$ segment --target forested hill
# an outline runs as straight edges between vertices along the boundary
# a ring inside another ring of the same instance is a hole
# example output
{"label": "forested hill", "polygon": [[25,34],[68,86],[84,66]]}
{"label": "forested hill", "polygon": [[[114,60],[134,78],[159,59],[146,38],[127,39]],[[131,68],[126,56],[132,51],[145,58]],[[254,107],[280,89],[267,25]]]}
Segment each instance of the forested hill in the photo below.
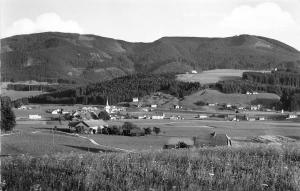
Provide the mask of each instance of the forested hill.
{"label": "forested hill", "polygon": [[256,69],[262,69],[267,70],[273,68],[300,68],[300,53],[295,49],[279,41],[263,37],[247,35],[243,35],[225,38],[172,37],[164,37],[153,42],[147,43],[134,43],[92,35],[85,35],[65,33],[48,32],[28,35],[20,35],[7,38],[1,40],[1,76],[3,81],[37,80],[38,81],[61,81],[73,83],[78,82],[82,83],[87,82],[94,82],[107,80],[126,75],[139,72],[153,73],[174,72],[181,73],[195,69],[200,70],[219,68]]}
{"label": "forested hill", "polygon": [[28,99],[30,103],[50,103],[61,104],[59,103],[68,104],[100,104],[105,105],[107,98],[110,104],[115,104],[126,101],[131,102],[133,97],[142,97],[158,91],[173,95],[179,98],[183,98],[185,96],[200,90],[203,87],[198,83],[181,82],[176,80],[175,74],[138,74],[136,75],[131,75],[118,78],[111,80],[80,87],[67,90],[50,93],[41,95],[34,97]]}

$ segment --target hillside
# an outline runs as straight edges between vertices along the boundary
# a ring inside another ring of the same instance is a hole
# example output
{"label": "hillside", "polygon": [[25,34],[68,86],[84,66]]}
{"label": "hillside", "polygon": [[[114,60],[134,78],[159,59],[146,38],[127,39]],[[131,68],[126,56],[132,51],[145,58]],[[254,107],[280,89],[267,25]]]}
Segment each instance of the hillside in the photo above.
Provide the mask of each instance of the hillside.
{"label": "hillside", "polygon": [[243,35],[225,38],[172,37],[164,37],[153,42],[147,43],[135,43],[92,35],[87,35],[64,33],[48,32],[26,35],[20,35],[7,38],[1,40],[1,76],[3,81],[20,81],[31,80],[55,82],[60,79],[70,83],[79,82],[81,83],[108,80],[118,77],[138,72],[149,72],[154,73],[169,72],[182,73],[193,69],[202,70],[220,68],[269,70],[270,68],[279,67],[300,68],[300,53],[295,49],[285,44],[275,40],[263,37],[247,35]]}

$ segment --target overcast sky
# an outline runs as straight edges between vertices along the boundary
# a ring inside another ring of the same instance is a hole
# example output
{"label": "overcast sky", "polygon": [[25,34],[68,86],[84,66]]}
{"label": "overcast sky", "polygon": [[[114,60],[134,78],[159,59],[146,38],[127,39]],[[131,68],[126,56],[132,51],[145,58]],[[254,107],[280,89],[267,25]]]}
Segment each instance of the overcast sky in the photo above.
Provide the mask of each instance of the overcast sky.
{"label": "overcast sky", "polygon": [[243,34],[248,34],[259,35],[277,39],[286,43],[300,50],[300,0],[1,0],[1,36],[5,37],[14,35],[48,31],[72,32],[76,33],[93,34],[125,40],[134,42],[138,41],[147,42],[153,41],[164,36],[185,36],[208,37],[222,37]]}

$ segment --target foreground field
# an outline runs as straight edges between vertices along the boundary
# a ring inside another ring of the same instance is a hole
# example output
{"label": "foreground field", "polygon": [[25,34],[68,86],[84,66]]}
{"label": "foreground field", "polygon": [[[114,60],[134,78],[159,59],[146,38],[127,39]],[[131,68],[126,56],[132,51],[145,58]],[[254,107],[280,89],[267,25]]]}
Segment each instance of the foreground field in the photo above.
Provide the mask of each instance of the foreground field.
{"label": "foreground field", "polygon": [[2,160],[2,174],[3,190],[98,190],[233,190],[288,190],[295,191],[300,190],[300,145],[267,146],[263,145],[251,145],[238,148],[206,148],[198,150],[178,150],[134,153],[128,154],[90,154],[80,155],[76,154],[66,155],[53,155],[34,158],[27,156],[12,158],[7,158]]}

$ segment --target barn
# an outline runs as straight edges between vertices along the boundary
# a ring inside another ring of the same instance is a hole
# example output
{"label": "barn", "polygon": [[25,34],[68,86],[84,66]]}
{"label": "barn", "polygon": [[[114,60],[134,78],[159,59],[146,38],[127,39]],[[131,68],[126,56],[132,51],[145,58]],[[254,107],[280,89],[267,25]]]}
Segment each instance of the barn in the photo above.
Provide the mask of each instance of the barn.
{"label": "barn", "polygon": [[215,132],[211,132],[213,133],[210,133],[199,135],[196,137],[194,137],[194,143],[195,147],[213,146],[231,146],[231,138],[225,134],[218,134]]}
{"label": "barn", "polygon": [[171,138],[170,138],[164,146],[163,148],[166,149],[185,148],[190,148],[194,146],[194,142],[192,138],[178,137],[173,137]]}

